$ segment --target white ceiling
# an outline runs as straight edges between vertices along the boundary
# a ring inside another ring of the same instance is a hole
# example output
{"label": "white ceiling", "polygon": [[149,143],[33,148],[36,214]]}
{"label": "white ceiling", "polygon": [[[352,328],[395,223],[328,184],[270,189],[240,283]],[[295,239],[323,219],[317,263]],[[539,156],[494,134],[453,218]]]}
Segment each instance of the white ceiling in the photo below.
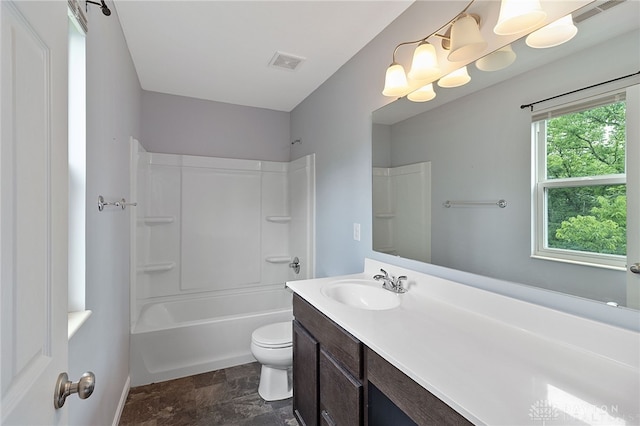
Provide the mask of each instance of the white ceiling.
{"label": "white ceiling", "polygon": [[[198,1],[184,0],[162,1],[132,1],[116,0],[115,6],[142,88],[146,90],[228,103],[289,112],[325,81],[408,7],[414,0],[372,1],[348,1],[344,0],[322,1],[243,1]],[[269,63],[277,51],[307,59],[294,71],[271,67]]]}

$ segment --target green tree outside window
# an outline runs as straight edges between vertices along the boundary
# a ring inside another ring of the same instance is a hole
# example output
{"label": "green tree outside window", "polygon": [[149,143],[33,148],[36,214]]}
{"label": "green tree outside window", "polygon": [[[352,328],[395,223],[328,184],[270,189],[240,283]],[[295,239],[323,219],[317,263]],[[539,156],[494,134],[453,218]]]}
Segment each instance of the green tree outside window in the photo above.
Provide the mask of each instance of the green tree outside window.
{"label": "green tree outside window", "polygon": [[[619,102],[546,120],[547,138],[547,180],[621,174],[625,174],[625,102]],[[559,188],[549,188],[547,192],[547,243],[549,248],[554,248],[620,255],[626,255],[626,185],[594,185],[592,186],[570,186]]]}

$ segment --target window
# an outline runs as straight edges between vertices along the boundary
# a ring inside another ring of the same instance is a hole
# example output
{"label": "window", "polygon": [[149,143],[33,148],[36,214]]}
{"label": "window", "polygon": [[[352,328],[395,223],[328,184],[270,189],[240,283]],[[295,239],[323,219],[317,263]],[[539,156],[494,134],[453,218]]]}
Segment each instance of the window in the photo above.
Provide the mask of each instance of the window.
{"label": "window", "polygon": [[534,147],[534,256],[554,260],[614,268],[624,268],[626,260],[627,239],[626,220],[627,216],[626,199],[626,110],[625,91],[596,97],[534,114],[532,128]]}
{"label": "window", "polygon": [[70,9],[69,14],[69,28],[68,39],[69,43],[68,86],[68,151],[69,173],[69,220],[68,224],[69,242],[68,269],[69,273],[68,306],[69,312],[80,312],[85,310],[85,257],[86,189],[86,59],[85,54],[86,36],[74,13]]}

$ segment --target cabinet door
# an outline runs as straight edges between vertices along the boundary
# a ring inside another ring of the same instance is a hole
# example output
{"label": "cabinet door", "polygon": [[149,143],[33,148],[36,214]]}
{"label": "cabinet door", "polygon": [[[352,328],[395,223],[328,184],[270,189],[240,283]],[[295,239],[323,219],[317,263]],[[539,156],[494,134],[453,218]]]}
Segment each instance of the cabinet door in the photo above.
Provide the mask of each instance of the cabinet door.
{"label": "cabinet door", "polygon": [[293,385],[294,389],[293,400],[293,408],[294,414],[299,422],[303,425],[314,426],[318,425],[318,358],[319,344],[297,321],[293,321]]}
{"label": "cabinet door", "polygon": [[363,385],[334,360],[332,356],[322,349],[320,352],[320,398],[321,420],[323,425],[334,426],[332,425],[349,426],[363,425],[363,410],[362,406],[363,396]]}

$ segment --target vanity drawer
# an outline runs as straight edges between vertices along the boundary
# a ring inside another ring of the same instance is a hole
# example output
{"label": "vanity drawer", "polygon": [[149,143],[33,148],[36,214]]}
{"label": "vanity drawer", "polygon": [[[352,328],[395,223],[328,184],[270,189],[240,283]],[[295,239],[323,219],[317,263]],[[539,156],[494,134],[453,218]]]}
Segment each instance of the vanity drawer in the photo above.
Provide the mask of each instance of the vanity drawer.
{"label": "vanity drawer", "polygon": [[338,361],[344,365],[350,373],[358,379],[363,379],[363,351],[361,342],[336,324],[298,295],[294,293],[293,302],[293,311],[295,319],[312,335],[320,344],[324,348]]}
{"label": "vanity drawer", "polygon": [[362,425],[363,419],[363,386],[361,382],[356,379],[338,363],[325,350],[320,349],[320,424],[329,426],[342,425],[354,426]]}

